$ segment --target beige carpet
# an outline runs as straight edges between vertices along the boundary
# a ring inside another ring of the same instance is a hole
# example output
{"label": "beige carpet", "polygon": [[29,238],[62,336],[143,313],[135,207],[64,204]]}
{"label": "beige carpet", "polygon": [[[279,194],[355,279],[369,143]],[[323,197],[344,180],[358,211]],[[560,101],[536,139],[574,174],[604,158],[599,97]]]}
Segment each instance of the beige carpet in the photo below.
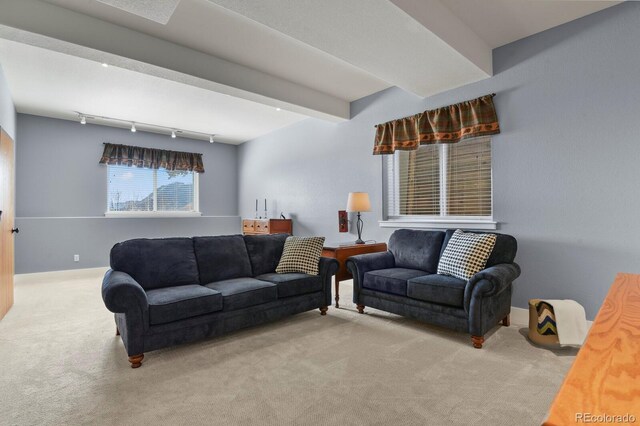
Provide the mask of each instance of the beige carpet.
{"label": "beige carpet", "polygon": [[467,336],[370,309],[366,315],[358,315],[350,301],[350,283],[342,284],[343,309],[330,308],[325,318],[315,310],[282,321],[191,344],[148,353],[141,369],[131,370],[121,341],[116,335],[112,315],[105,309],[100,296],[101,271],[91,270],[78,273],[51,273],[17,277],[15,306],[0,323],[0,424],[79,424],[342,425],[539,425],[574,357],[575,352],[552,352],[532,346],[522,335],[521,326],[497,327],[482,350],[473,349]]}

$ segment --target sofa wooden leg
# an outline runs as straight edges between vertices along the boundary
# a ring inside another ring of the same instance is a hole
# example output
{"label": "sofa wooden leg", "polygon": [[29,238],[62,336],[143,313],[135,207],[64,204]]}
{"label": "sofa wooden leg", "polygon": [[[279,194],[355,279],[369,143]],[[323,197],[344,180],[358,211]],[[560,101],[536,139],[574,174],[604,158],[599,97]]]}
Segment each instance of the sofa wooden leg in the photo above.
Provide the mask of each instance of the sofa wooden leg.
{"label": "sofa wooden leg", "polygon": [[328,307],[326,306],[324,306],[319,308],[320,310],[321,315],[326,315],[327,311],[328,311]]}
{"label": "sofa wooden leg", "polygon": [[363,314],[364,313],[365,305],[359,304],[357,304],[357,309],[360,314]]}
{"label": "sofa wooden leg", "polygon": [[116,326],[116,336],[119,336],[120,334],[120,332],[118,328]]}
{"label": "sofa wooden leg", "polygon": [[128,357],[129,361],[131,364],[131,368],[139,368],[141,365],[142,361],[144,358],[144,354],[140,354],[138,355],[130,356]]}
{"label": "sofa wooden leg", "polygon": [[506,327],[509,327],[510,325],[510,314],[506,314],[508,315],[502,319],[502,325]]}
{"label": "sofa wooden leg", "polygon": [[473,347],[478,349],[482,348],[484,341],[485,340],[483,336],[471,336]]}

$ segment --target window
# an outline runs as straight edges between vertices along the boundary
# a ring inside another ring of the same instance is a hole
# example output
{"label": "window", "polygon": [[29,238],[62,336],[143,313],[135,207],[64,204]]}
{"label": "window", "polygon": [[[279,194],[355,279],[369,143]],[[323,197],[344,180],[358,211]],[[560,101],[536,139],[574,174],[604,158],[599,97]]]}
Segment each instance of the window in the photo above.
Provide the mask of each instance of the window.
{"label": "window", "polygon": [[496,228],[492,218],[492,180],[491,157],[491,138],[483,138],[451,144],[425,145],[414,151],[400,151],[383,157],[385,207],[386,221],[380,222],[382,226],[447,227],[464,226],[479,228]]}
{"label": "window", "polygon": [[164,169],[154,169],[107,165],[108,181],[107,215],[114,216],[180,216],[199,215],[198,196],[198,173],[189,171],[171,171]]}

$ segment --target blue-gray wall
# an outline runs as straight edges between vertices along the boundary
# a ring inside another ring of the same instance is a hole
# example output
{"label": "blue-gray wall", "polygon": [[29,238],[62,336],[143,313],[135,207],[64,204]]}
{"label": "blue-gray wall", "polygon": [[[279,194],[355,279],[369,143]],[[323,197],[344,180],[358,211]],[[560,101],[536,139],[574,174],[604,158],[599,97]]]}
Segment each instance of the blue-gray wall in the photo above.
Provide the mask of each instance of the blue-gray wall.
{"label": "blue-gray wall", "polygon": [[16,138],[16,113],[9,88],[1,64],[0,65],[0,127],[10,136],[15,140]]}
{"label": "blue-gray wall", "polygon": [[378,227],[382,205],[381,158],[371,155],[375,124],[494,92],[502,133],[493,138],[494,216],[500,223],[500,232],[512,234],[520,241],[517,260],[524,270],[515,287],[513,305],[525,308],[529,298],[574,298],[584,305],[590,318],[594,317],[617,271],[640,273],[640,197],[638,189],[640,182],[640,49],[640,3],[628,2],[494,50],[494,77],[423,100],[395,87],[352,103],[352,121],[335,125],[309,119],[242,145],[239,151],[240,214],[252,215],[256,197],[278,200],[271,210],[295,216],[294,233],[323,235],[332,240],[354,240],[354,236],[337,233],[337,210],[345,208],[348,191],[369,191],[374,212],[364,214],[364,238],[386,241],[391,231]]}
{"label": "blue-gray wall", "polygon": [[[168,136],[90,124],[84,125],[74,122],[22,114],[18,114],[17,125],[20,140],[16,152],[16,223],[20,229],[16,242],[16,273],[23,273],[107,266],[110,247],[117,242],[132,238],[227,234],[240,232],[240,220],[238,216],[237,146],[178,138],[174,140]],[[200,176],[200,209],[204,216],[193,218],[105,218],[107,194],[107,177],[106,166],[97,164],[103,148],[103,142],[115,143],[203,153],[205,173]],[[80,262],[73,262],[73,254],[80,254]]]}

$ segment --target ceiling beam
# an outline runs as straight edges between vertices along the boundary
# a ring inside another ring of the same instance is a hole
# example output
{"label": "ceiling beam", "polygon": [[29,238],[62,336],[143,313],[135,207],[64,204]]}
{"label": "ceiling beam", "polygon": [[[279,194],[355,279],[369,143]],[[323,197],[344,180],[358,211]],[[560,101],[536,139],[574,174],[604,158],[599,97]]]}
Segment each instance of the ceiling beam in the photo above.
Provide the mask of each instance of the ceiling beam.
{"label": "ceiling beam", "polygon": [[439,0],[390,0],[394,4],[454,49],[489,76],[493,75],[492,62],[492,49],[471,29],[465,24]]}
{"label": "ceiling beam", "polygon": [[337,122],[348,120],[350,116],[349,102],[278,77],[176,44],[54,5],[36,0],[0,0],[0,37],[100,62],[209,90],[322,119]]}
{"label": "ceiling beam", "polygon": [[424,97],[429,96],[492,76],[492,51],[479,37],[438,0],[349,0],[325,0],[321,1],[305,0],[207,0],[213,3],[253,20],[349,63],[387,82]]}

